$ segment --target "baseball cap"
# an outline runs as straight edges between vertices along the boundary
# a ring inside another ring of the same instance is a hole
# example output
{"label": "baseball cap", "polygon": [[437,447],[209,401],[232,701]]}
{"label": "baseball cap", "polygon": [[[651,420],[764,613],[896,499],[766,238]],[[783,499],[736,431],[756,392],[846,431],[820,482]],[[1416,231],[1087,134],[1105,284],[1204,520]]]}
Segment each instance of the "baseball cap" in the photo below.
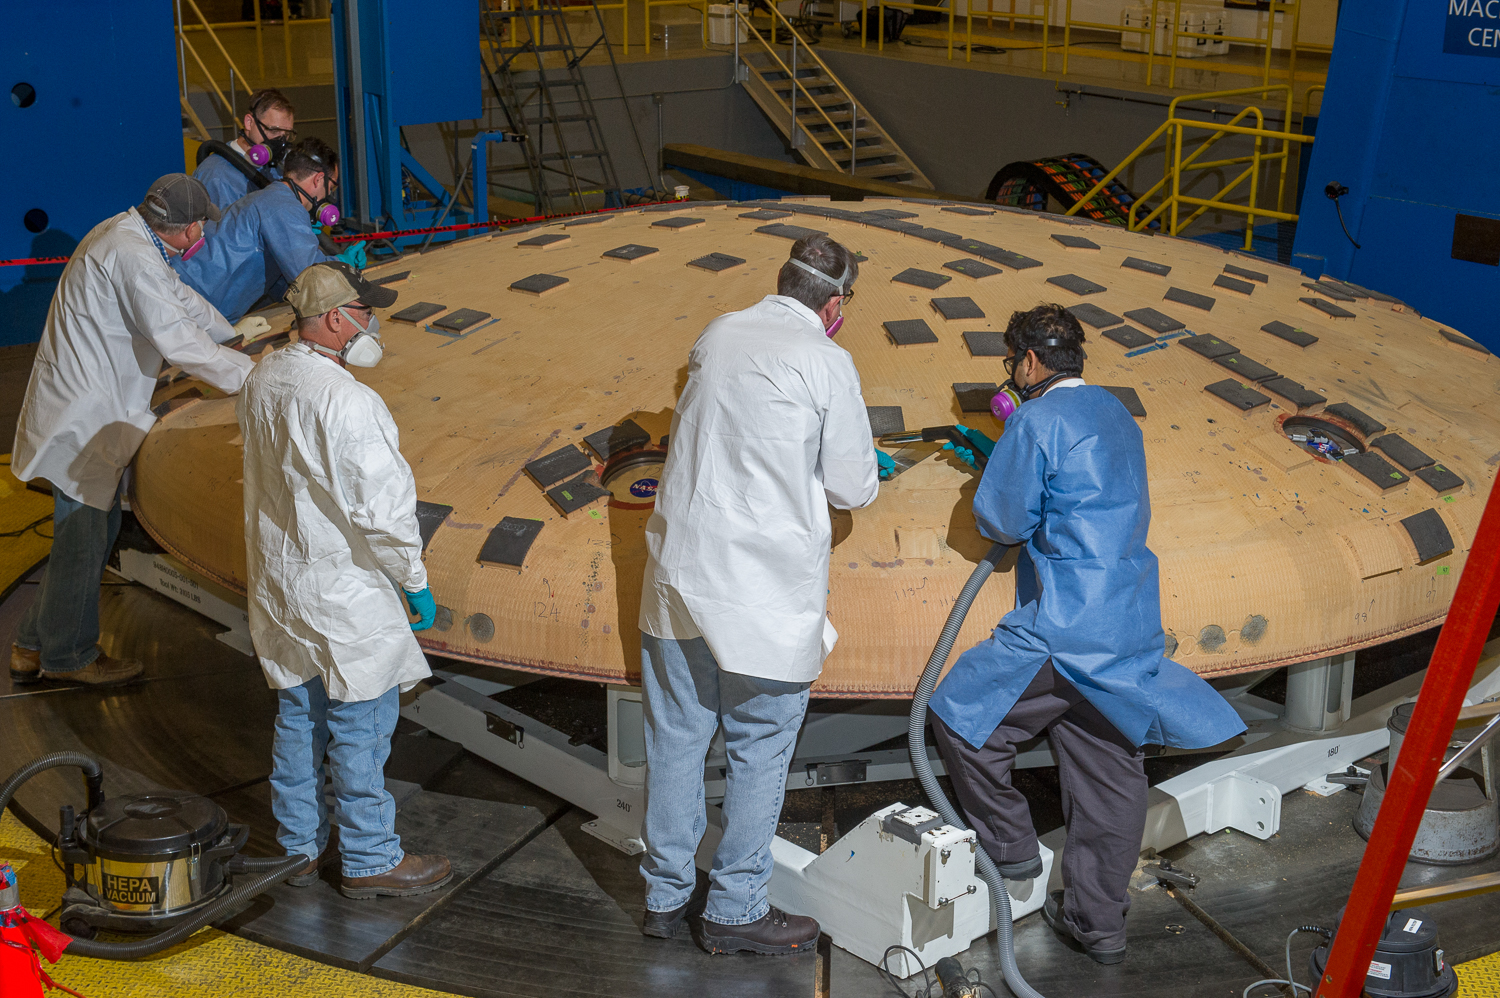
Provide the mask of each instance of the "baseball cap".
{"label": "baseball cap", "polygon": [[311,318],[328,312],[357,300],[372,307],[383,308],[393,305],[399,295],[396,290],[365,280],[355,269],[343,262],[334,260],[316,263],[304,269],[288,287],[285,298],[300,319]]}
{"label": "baseball cap", "polygon": [[208,192],[200,180],[183,173],[173,173],[161,177],[151,185],[138,208],[139,213],[149,222],[168,225],[186,225],[196,221],[220,219],[220,211],[211,201]]}

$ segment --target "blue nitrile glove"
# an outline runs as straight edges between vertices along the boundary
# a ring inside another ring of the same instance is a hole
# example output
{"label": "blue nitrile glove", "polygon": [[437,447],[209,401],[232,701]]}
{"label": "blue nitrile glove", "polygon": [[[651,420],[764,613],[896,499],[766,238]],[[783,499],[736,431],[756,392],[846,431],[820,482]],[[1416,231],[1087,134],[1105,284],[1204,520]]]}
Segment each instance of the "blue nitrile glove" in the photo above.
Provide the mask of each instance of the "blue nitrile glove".
{"label": "blue nitrile glove", "polygon": [[996,442],[980,431],[966,427],[961,424],[955,424],[955,428],[968,440],[972,449],[976,450],[987,459],[991,456]]}
{"label": "blue nitrile glove", "polygon": [[357,270],[363,270],[367,264],[366,242],[362,240],[350,245],[335,258]]}
{"label": "blue nitrile glove", "polygon": [[896,469],[895,463],[892,457],[888,454],[878,449],[876,451],[879,478],[883,480],[887,480],[894,477]]}
{"label": "blue nitrile glove", "polygon": [[956,445],[950,441],[942,444],[942,449],[951,451],[956,455],[967,465],[972,468],[977,468],[974,457],[973,451],[969,448]]}
{"label": "blue nitrile glove", "polygon": [[436,604],[430,588],[425,588],[419,592],[413,593],[403,591],[411,615],[419,616],[419,620],[411,624],[412,631],[421,631],[432,628],[436,614]]}

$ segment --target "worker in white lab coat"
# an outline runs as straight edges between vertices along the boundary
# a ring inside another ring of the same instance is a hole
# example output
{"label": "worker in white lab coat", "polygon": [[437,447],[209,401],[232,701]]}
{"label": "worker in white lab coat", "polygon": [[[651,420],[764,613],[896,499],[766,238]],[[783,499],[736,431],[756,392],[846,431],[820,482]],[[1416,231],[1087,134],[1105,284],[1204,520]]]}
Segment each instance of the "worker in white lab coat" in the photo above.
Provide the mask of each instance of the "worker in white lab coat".
{"label": "worker in white lab coat", "polygon": [[[52,301],[18,421],[11,466],[17,479],[50,481],[54,497],[53,544],[36,600],[19,623],[9,671],[14,684],[48,681],[97,687],[129,683],[142,673],[141,663],[106,656],[98,646],[100,578],[120,525],[122,475],[155,420],[150,401],[165,359],[227,394],[237,392],[254,363],[248,356],[219,345],[237,332],[209,303],[182,283],[168,261],[203,248],[203,222],[219,216],[202,183],[183,174],[170,174],[155,181],[140,204],[95,226],[78,245],[64,271]],[[255,316],[244,323],[265,328],[265,320]]]}
{"label": "worker in white lab coat", "polygon": [[399,695],[431,673],[412,631],[431,628],[437,611],[422,560],[414,477],[399,450],[398,429],[379,394],[356,381],[346,366],[373,367],[383,355],[374,308],[393,305],[397,292],[365,281],[348,265],[330,261],[309,266],[292,281],[286,297],[297,314],[299,342],[264,357],[247,381],[237,409],[244,445],[244,502],[250,632],[264,674],[279,696],[270,781],[279,842],[288,855],[305,855],[309,863],[289,881],[299,887],[314,884],[330,838],[330,813],[323,790],[325,754],[330,764],[342,862],[341,892],[352,898],[414,895],[438,889],[452,878],[446,857],[405,854],[393,826],[395,806],[382,775],[399,711]]}
{"label": "worker in white lab coat", "polygon": [[[831,532],[828,505],[849,510],[869,505],[878,494],[879,470],[859,377],[850,355],[832,341],[858,271],[853,253],[821,233],[798,240],[778,275],[777,294],[709,323],[689,354],[689,378],[672,420],[668,458],[646,537],[648,552],[640,617],[647,762],[644,877],[648,886],[643,933],[669,938],[690,922],[701,947],[715,953],[746,951],[774,955],[808,951],[817,944],[818,924],[770,906],[766,896],[773,865],[770,848],[781,810],[787,771],[813,683],[837,636],[825,616]],[[705,829],[703,770],[704,755],[722,722],[728,757],[722,839],[715,852],[706,897],[696,887],[694,856]]]}

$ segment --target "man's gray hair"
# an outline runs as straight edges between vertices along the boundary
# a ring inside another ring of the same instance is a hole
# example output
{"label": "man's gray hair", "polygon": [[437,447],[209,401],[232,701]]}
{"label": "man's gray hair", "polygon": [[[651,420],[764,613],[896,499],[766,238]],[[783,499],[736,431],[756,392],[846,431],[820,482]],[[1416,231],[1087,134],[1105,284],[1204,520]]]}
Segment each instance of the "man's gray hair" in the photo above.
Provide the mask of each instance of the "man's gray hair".
{"label": "man's gray hair", "polygon": [[[778,274],[777,294],[792,298],[816,312],[823,308],[831,297],[849,292],[858,275],[858,265],[852,252],[826,235],[818,233],[806,236],[794,242],[788,262],[783,265]],[[815,275],[797,266],[795,260],[819,272]],[[820,278],[817,274],[826,275],[827,279]]]}
{"label": "man's gray hair", "polygon": [[192,226],[196,222],[190,222],[176,225],[149,219],[143,219],[151,229],[161,236],[175,237],[180,235]]}

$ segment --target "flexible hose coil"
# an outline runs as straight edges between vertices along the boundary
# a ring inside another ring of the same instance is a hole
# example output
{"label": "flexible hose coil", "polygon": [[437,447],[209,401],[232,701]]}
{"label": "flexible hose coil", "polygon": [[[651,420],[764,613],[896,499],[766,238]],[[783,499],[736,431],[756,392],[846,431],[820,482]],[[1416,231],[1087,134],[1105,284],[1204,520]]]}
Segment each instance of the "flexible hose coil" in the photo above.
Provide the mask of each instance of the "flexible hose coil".
{"label": "flexible hose coil", "polygon": [[[74,937],[66,952],[82,956],[120,960],[135,959],[150,955],[180,942],[209,923],[232,912],[245,901],[296,872],[308,863],[307,857],[299,855],[290,857],[246,859],[240,861],[240,867],[250,872],[262,869],[266,872],[237,884],[231,891],[172,929],[144,939],[128,942],[105,942]],[[36,759],[12,773],[0,787],[0,813],[4,810],[19,787],[42,771],[74,765],[83,771],[88,787],[88,802],[91,809],[103,802],[101,767],[97,760],[77,752],[56,752]]]}
{"label": "flexible hose coil", "polygon": [[[956,598],[914,694],[908,733],[908,746],[913,769],[927,797],[946,824],[961,828],[968,828],[940,787],[927,757],[925,734],[929,701],[973,600],[1008,549],[1006,545],[996,543],[982,558]],[[1043,998],[1022,976],[1015,958],[1010,898],[998,869],[983,848],[978,848],[976,860],[979,874],[988,886],[996,925],[1002,973],[1009,988],[1019,998]]]}

